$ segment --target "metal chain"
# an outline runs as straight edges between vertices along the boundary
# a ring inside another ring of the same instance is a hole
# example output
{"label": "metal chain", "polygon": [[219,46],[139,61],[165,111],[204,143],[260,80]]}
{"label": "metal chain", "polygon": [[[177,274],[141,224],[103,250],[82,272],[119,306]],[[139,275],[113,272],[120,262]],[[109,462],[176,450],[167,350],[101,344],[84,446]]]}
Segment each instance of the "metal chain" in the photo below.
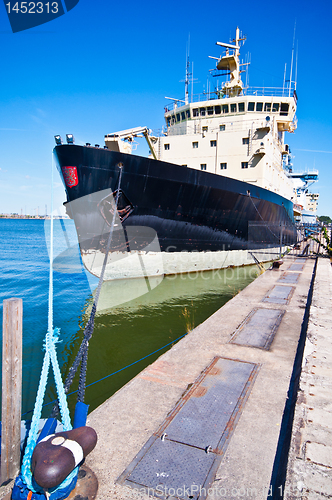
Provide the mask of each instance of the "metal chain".
{"label": "metal chain", "polygon": [[[84,400],[86,380],[87,362],[89,341],[93,333],[94,327],[94,320],[95,316],[106,267],[112,239],[120,191],[123,165],[119,164],[118,166],[120,170],[117,192],[113,217],[102,268],[89,320],[85,328],[82,342],[73,364],[69,370],[64,386],[65,392],[67,394],[72,383],[80,363],[81,363],[81,367],[79,380],[78,395],[77,401],[83,402]],[[58,402],[53,408],[51,415],[51,417],[55,418],[59,411]]]}

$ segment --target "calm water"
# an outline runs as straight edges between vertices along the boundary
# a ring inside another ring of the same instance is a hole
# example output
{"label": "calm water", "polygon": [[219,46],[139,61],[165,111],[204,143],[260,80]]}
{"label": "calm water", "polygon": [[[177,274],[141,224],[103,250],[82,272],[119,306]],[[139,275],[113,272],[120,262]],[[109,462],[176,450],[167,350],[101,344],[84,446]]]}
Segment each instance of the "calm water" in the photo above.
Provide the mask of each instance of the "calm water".
{"label": "calm water", "polygon": [[[167,277],[150,292],[113,307],[112,302],[117,303],[125,287],[127,292],[124,296],[129,297],[137,295],[138,281],[110,282],[103,285],[101,300],[102,308],[96,317],[94,334],[90,342],[88,365],[87,384],[94,384],[86,389],[86,403],[90,404],[90,410],[95,408],[170,347],[160,350],[163,346],[171,343],[202,322],[254,279],[257,275],[257,267],[242,268]],[[23,414],[32,409],[38,385],[43,356],[43,341],[47,327],[48,302],[48,274],[49,270],[48,243],[49,221],[33,220],[0,220],[0,307],[2,319],[2,301],[7,298],[18,297],[23,299]],[[80,260],[73,221],[55,221],[54,325],[61,329],[61,342],[58,346],[58,356],[63,375],[65,376],[76,354],[92,300],[92,292],[97,284],[97,279],[85,272]],[[44,403],[52,401],[55,396],[52,376]],[[71,409],[75,402],[75,395],[69,397]],[[60,258],[65,250],[66,254],[65,266]],[[73,392],[77,387],[77,379],[72,386]],[[46,417],[51,406],[44,408]],[[108,377],[102,381],[94,383],[103,377]],[[120,370],[116,375],[107,376]],[[63,265],[57,265],[60,259]],[[124,368],[133,363],[132,367]],[[147,356],[144,360],[135,362]]]}

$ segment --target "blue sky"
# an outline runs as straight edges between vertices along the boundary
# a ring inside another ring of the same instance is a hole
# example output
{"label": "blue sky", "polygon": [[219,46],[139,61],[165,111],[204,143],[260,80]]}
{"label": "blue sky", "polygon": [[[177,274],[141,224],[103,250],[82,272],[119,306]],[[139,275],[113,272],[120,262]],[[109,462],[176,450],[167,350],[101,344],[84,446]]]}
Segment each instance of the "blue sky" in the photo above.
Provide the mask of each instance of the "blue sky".
{"label": "blue sky", "polygon": [[[45,205],[50,206],[50,182],[54,134],[73,133],[77,143],[103,144],[104,135],[119,130],[143,125],[153,129],[162,128],[165,96],[181,98],[184,93],[184,78],[187,42],[190,33],[190,57],[194,64],[195,94],[206,88],[208,71],[215,64],[207,57],[221,55],[215,41],[227,41],[234,36],[236,25],[248,36],[240,57],[250,54],[249,84],[257,86],[282,86],[285,63],[289,74],[295,22],[298,53],[297,89],[298,97],[298,130],[286,138],[294,156],[294,170],[318,168],[320,179],[314,190],[320,193],[318,214],[332,215],[332,178],[330,171],[332,160],[332,103],[329,86],[332,79],[330,22],[332,18],[331,1],[287,1],[255,3],[240,0],[234,4],[212,0],[206,4],[185,0],[179,3],[171,0],[166,3],[128,1],[124,3],[101,0],[80,0],[77,6],[62,17],[39,27],[12,34],[4,4],[0,4],[0,39],[2,48],[0,90],[0,212],[37,213],[45,213]],[[66,197],[57,173],[55,183],[55,206],[60,206]]]}

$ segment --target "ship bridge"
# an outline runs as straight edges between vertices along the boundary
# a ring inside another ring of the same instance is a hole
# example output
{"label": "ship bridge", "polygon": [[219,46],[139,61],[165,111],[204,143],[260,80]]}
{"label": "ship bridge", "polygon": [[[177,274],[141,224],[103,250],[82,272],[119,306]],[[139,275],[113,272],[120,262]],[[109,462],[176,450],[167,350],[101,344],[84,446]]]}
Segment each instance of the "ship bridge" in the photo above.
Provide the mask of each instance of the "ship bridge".
{"label": "ship bridge", "polygon": [[188,133],[187,128],[194,127],[193,123],[201,122],[202,127],[207,125],[206,120],[212,120],[217,122],[224,123],[224,120],[229,121],[246,119],[250,121],[257,120],[266,122],[275,120],[279,131],[282,132],[286,131],[293,132],[296,128],[297,124],[295,115],[296,111],[296,94],[288,96],[286,90],[281,88],[277,89],[252,88],[246,89],[238,95],[234,96],[224,96],[220,90],[209,94],[201,94],[195,97],[190,103],[186,103],[182,100],[173,100],[165,109],[165,118],[168,135],[184,134]]}

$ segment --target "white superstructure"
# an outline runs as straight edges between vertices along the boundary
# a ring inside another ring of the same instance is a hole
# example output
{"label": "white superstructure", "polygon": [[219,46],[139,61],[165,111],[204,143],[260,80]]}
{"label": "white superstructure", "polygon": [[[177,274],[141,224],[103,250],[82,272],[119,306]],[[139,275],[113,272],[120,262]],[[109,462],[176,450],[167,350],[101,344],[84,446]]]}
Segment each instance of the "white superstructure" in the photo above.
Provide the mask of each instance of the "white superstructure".
{"label": "white superstructure", "polygon": [[217,69],[230,75],[230,79],[223,84],[222,88],[208,95],[199,96],[195,102],[188,103],[188,93],[183,101],[174,101],[172,105],[165,110],[166,131],[164,136],[160,137],[154,147],[160,160],[229,177],[254,184],[279,194],[289,199],[294,198],[293,183],[288,176],[288,161],[289,149],[284,140],[285,132],[293,132],[297,126],[295,116],[297,103],[296,92],[289,87],[276,89],[266,88],[244,88],[240,76],[239,48],[240,36],[238,27],[236,31],[235,45],[217,42],[217,44],[226,47],[226,54],[218,58]]}
{"label": "white superstructure", "polygon": [[[144,136],[148,143],[152,157],[155,159],[243,181],[263,188],[276,193],[293,202],[296,215],[300,215],[296,208],[308,204],[303,202],[303,193],[307,193],[307,179],[293,172],[292,168],[290,148],[285,141],[285,132],[294,132],[297,125],[296,112],[297,104],[296,85],[291,80],[282,88],[259,88],[245,87],[241,79],[241,67],[248,65],[239,62],[240,45],[245,39],[240,37],[240,31],[237,27],[235,40],[231,43],[216,42],[227,50],[221,57],[211,57],[217,60],[215,76],[229,76],[228,80],[223,83],[220,89],[193,97],[189,100],[189,61],[187,67],[185,96],[183,100],[170,98],[171,104],[165,108],[165,128],[160,137],[154,136],[147,127],[140,127],[118,132],[105,136],[105,144],[109,149],[122,152],[131,153],[134,138]],[[310,210],[314,211],[316,204],[310,203]],[[319,178],[316,172],[314,178],[309,179],[314,182]]]}

